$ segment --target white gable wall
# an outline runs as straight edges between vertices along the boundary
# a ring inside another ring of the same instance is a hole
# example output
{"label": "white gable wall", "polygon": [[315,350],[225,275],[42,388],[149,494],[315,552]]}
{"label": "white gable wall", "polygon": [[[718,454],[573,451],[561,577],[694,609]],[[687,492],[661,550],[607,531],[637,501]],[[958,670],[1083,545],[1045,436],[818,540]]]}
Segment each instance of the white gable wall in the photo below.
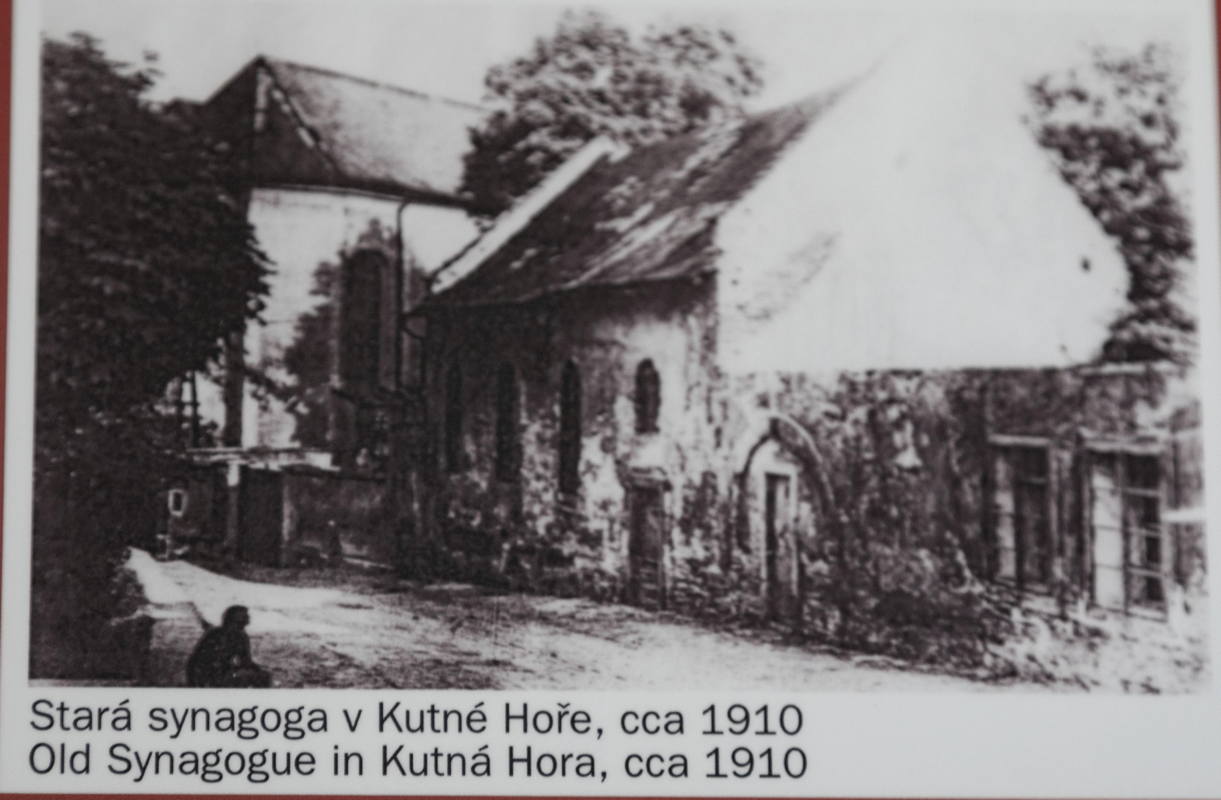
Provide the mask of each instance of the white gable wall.
{"label": "white gable wall", "polygon": [[1067,365],[1094,358],[1123,302],[1128,277],[1114,246],[1055,170],[1019,117],[1025,111],[1024,76],[1007,67],[1001,40],[923,36],[898,46],[811,126],[720,224],[720,354],[728,372],[1043,366]]}
{"label": "white gable wall", "polygon": [[[270,379],[291,386],[294,378],[281,367],[284,354],[298,336],[298,323],[326,299],[314,294],[316,273],[321,263],[338,264],[342,251],[353,247],[376,225],[391,245],[401,224],[407,266],[426,272],[434,269],[476,231],[472,222],[462,210],[411,203],[400,212],[401,200],[323,189],[282,189],[260,188],[251,192],[248,215],[262,249],[273,263],[261,322],[248,325],[245,340],[247,364],[264,372]],[[244,447],[297,448],[295,419],[282,401],[256,392],[248,382],[243,405],[242,443]],[[225,411],[221,386],[216,379],[199,381],[201,418],[223,425]]]}

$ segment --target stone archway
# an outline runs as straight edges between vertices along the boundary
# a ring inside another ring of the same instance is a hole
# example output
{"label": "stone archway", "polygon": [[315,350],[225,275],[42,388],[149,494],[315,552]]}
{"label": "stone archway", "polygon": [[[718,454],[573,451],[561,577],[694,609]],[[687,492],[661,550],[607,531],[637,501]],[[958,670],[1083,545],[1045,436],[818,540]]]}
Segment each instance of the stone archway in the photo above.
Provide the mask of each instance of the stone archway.
{"label": "stone archway", "polygon": [[831,489],[815,442],[807,430],[791,417],[778,413],[756,414],[745,438],[740,438],[734,452],[735,516],[735,544],[740,551],[752,553],[759,569],[762,609],[767,619],[800,625],[806,592],[805,562],[812,539],[817,536],[838,536],[839,527],[834,519]]}

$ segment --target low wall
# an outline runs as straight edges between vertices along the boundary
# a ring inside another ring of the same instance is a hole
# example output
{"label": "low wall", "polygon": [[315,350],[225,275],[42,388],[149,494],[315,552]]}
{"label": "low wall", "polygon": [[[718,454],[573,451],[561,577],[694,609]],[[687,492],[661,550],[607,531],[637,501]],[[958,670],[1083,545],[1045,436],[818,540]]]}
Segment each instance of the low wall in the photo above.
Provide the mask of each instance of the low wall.
{"label": "low wall", "polygon": [[397,562],[397,545],[387,511],[385,481],[379,477],[292,467],[283,469],[283,558],[288,564],[303,558],[339,559],[390,566]]}

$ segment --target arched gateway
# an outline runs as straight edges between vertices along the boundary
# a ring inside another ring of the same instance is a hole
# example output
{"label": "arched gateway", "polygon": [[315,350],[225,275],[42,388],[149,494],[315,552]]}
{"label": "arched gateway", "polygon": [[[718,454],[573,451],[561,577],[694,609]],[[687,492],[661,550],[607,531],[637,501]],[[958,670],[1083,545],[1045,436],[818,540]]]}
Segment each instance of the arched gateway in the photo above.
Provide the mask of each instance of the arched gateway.
{"label": "arched gateway", "polygon": [[759,571],[762,611],[769,620],[799,622],[802,616],[805,576],[803,558],[817,536],[827,534],[820,527],[830,495],[823,466],[813,439],[801,424],[783,413],[758,414],[734,453],[736,500],[735,548],[749,559]]}

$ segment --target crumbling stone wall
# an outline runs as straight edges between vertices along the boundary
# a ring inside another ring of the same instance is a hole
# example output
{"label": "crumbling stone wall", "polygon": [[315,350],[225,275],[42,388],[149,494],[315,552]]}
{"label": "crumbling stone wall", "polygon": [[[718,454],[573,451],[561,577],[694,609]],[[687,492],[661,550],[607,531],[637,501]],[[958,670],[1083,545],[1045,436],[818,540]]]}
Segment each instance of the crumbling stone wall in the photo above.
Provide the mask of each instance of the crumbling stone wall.
{"label": "crumbling stone wall", "polygon": [[[578,293],[528,305],[431,314],[428,319],[428,401],[432,448],[423,510],[425,539],[453,556],[456,568],[475,573],[489,569],[530,586],[549,586],[558,591],[582,591],[610,598],[622,595],[629,549],[627,495],[635,484],[661,485],[668,539],[715,555],[718,521],[708,512],[728,490],[723,473],[713,469],[716,434],[715,370],[709,359],[711,288],[684,284],[656,284],[599,295],[593,315],[589,299]],[[569,360],[580,369],[581,423],[580,491],[560,492],[558,478],[560,372]],[[520,399],[521,470],[513,480],[495,477],[496,375],[503,363],[514,367]],[[657,432],[637,432],[634,399],[637,368],[648,358],[659,372],[660,404]],[[461,456],[454,470],[445,461],[446,370],[455,363],[461,368]],[[666,550],[667,565],[685,557],[686,546]]]}
{"label": "crumbling stone wall", "polygon": [[[711,287],[676,284],[600,293],[595,301],[578,293],[518,306],[432,312],[428,319],[428,414],[432,452],[423,482],[416,568],[442,561],[450,574],[500,581],[537,590],[630,600],[632,487],[647,484],[663,489],[663,601],[668,607],[719,619],[770,620],[810,636],[913,657],[979,663],[990,640],[1003,633],[1010,590],[993,588],[997,562],[990,483],[996,435],[1045,438],[1064,480],[1056,506],[1064,546],[1057,565],[1068,588],[1083,574],[1080,480],[1077,453],[1092,439],[1162,441],[1196,392],[1186,372],[1157,367],[1036,370],[723,375],[716,366]],[[570,359],[580,367],[582,386],[581,490],[569,496],[558,490],[559,387],[562,367]],[[520,389],[521,470],[512,481],[495,478],[495,375],[506,361],[515,367]],[[635,369],[647,357],[661,373],[662,407],[658,434],[638,434],[634,425]],[[445,461],[445,370],[455,363],[462,368],[461,462],[451,471]],[[1047,598],[1053,611],[1076,599],[1058,586]],[[767,526],[769,505],[785,504],[781,524]]]}
{"label": "crumbling stone wall", "polygon": [[[803,460],[812,506],[812,524],[800,531],[802,610],[787,622],[809,635],[912,657],[979,663],[990,644],[1009,630],[1007,606],[1017,598],[991,581],[997,571],[996,540],[992,524],[991,469],[996,435],[1045,439],[1059,474],[1054,507],[1057,513],[1059,584],[1052,586],[1042,605],[1053,613],[1088,599],[1083,461],[1086,444],[1096,440],[1168,444],[1174,428],[1189,429],[1195,386],[1188,371],[1156,367],[1046,370],[854,373],[829,376],[790,375],[742,376],[729,389],[739,401],[733,434],[746,443],[759,436],[758,419],[768,420],[765,436]],[[1188,586],[1200,586],[1202,539],[1188,526],[1171,526],[1180,551],[1190,551],[1192,564],[1178,578]],[[748,581],[760,572],[758,553],[740,547],[727,562]],[[761,516],[746,503],[738,519],[758,528]],[[734,463],[745,464],[740,447]],[[1195,454],[1175,463],[1191,464]],[[1169,506],[1183,501],[1167,496]]]}

